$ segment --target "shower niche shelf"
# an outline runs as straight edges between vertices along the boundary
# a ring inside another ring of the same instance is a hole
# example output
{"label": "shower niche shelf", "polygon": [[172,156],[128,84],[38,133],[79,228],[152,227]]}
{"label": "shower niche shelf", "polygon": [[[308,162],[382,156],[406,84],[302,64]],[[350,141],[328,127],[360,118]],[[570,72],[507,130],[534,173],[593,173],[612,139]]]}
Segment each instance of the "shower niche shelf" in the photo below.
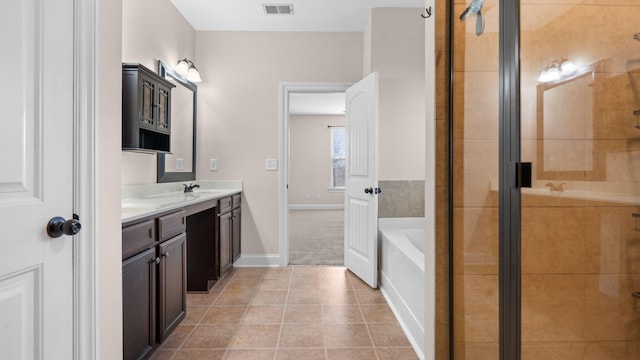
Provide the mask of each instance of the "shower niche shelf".
{"label": "shower niche shelf", "polygon": [[640,129],[640,110],[635,110],[633,113],[636,120],[635,128]]}

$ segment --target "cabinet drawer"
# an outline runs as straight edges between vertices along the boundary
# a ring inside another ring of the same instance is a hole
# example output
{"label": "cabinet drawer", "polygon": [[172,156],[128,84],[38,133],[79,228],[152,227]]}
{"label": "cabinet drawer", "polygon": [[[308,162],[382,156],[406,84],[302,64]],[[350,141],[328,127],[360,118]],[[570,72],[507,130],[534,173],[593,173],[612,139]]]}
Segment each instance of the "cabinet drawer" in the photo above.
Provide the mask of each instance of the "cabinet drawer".
{"label": "cabinet drawer", "polygon": [[122,251],[123,259],[127,258],[141,251],[151,247],[155,240],[155,231],[154,220],[152,219],[144,222],[123,228],[122,233]]}
{"label": "cabinet drawer", "polygon": [[232,206],[232,197],[227,197],[219,200],[219,214],[222,214],[227,212],[231,210]]}
{"label": "cabinet drawer", "polygon": [[235,209],[240,207],[241,205],[241,194],[237,194],[232,196],[232,208]]}
{"label": "cabinet drawer", "polygon": [[185,231],[186,223],[185,218],[186,214],[184,210],[160,217],[158,221],[159,241],[164,241],[168,239]]}

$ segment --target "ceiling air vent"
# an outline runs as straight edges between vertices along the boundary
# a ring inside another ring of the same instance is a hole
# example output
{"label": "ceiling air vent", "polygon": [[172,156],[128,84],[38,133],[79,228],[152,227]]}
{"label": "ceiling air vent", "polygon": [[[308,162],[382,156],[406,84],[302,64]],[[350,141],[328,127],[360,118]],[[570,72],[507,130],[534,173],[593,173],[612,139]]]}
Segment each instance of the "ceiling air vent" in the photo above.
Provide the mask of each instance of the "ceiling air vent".
{"label": "ceiling air vent", "polygon": [[293,4],[262,4],[266,15],[277,15],[279,14],[283,15],[292,14],[294,13],[293,8]]}

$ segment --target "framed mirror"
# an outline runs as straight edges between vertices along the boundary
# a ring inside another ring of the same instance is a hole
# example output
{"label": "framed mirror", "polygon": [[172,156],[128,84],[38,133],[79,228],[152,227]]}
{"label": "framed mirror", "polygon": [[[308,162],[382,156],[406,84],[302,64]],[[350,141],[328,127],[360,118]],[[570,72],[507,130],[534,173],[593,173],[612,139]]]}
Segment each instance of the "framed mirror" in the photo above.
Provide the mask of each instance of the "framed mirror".
{"label": "framed mirror", "polygon": [[595,133],[597,128],[598,115],[594,84],[597,78],[599,64],[597,63],[582,69],[570,76],[556,81],[541,83],[537,86],[537,178],[541,180],[565,180],[592,181],[604,179],[605,174],[605,159],[603,154],[595,149],[594,139],[598,137]]}
{"label": "framed mirror", "polygon": [[170,108],[171,112],[171,135],[170,154],[157,154],[157,183],[195,180],[196,170],[196,135],[197,113],[197,86],[176,72],[163,61],[159,60],[158,71],[159,75],[177,85],[172,91]]}

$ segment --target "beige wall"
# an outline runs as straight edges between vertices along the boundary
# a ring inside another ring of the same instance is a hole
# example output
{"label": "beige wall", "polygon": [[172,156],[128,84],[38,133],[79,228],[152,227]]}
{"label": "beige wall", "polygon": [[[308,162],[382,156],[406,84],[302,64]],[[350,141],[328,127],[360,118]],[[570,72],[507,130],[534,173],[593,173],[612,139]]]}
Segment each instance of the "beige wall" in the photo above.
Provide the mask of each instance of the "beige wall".
{"label": "beige wall", "polygon": [[121,135],[121,34],[121,0],[97,1],[98,27],[96,83],[97,99],[96,141],[97,145],[96,201],[97,205],[96,231],[97,271],[98,282],[95,286],[98,298],[97,325],[98,342],[97,347],[98,359],[117,359],[122,357],[122,277],[120,201]]}
{"label": "beige wall", "polygon": [[[132,0],[123,2],[122,17],[122,62],[140,63],[152,70],[157,71],[157,61],[162,60],[174,67],[178,60],[186,57],[190,59],[195,59],[195,31],[169,0]],[[143,184],[156,182],[156,155],[150,154],[127,152],[122,152],[122,184]]]}
{"label": "beige wall", "polygon": [[[197,64],[204,80],[199,86],[198,152],[197,179],[243,180],[244,195],[242,228],[243,240],[243,254],[278,254],[278,171],[265,171],[265,158],[278,158],[279,148],[279,86],[280,82],[354,82],[362,78],[362,33],[208,32],[196,32]],[[211,157],[219,160],[217,172],[208,171],[208,161]]]}
{"label": "beige wall", "polygon": [[338,205],[344,205],[344,192],[330,192],[331,180],[331,130],[328,126],[345,126],[345,115],[291,115],[290,120],[290,170],[289,193],[289,205],[321,205],[325,204]]}
{"label": "beige wall", "polygon": [[424,23],[418,20],[423,9],[395,8],[376,8],[372,10],[365,34],[366,52],[363,58],[370,63],[364,65],[364,69],[379,72],[380,79],[379,90],[379,180],[423,180],[425,176],[425,91],[425,44]]}

